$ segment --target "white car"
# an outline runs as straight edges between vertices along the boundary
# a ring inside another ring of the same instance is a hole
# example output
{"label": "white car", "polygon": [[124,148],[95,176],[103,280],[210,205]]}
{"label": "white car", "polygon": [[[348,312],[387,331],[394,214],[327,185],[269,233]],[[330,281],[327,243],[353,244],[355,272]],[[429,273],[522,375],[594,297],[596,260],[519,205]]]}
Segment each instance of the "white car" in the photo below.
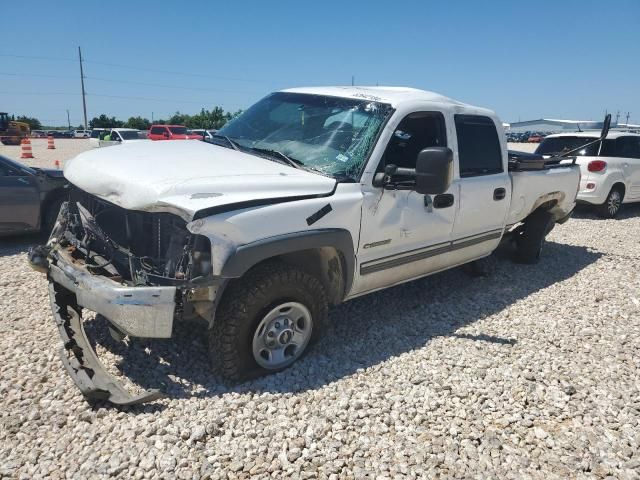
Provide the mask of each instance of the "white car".
{"label": "white car", "polygon": [[217,130],[194,129],[193,129],[189,131],[193,134],[200,135],[206,140],[207,139],[213,139],[215,134],[217,133]]}
{"label": "white car", "polygon": [[[596,143],[575,153],[582,175],[577,198],[578,202],[595,206],[598,213],[605,218],[612,218],[617,215],[623,203],[640,202],[640,134],[617,131],[610,131],[604,141]],[[585,143],[598,138],[598,134],[593,132],[570,133],[548,135],[537,148],[536,153],[546,156],[559,153],[576,148]]]}
{"label": "white car", "polygon": [[[140,131],[136,129],[124,128],[114,128],[112,129],[100,129],[97,136],[92,135],[91,141],[98,144],[92,146],[103,147],[143,141],[148,141],[148,139],[140,136]],[[105,140],[105,138],[109,138],[109,140]]]}
{"label": "white car", "polygon": [[89,130],[74,130],[73,133],[73,137],[76,138],[89,138],[91,135],[91,131]]}
{"label": "white car", "polygon": [[230,122],[211,141],[147,142],[85,152],[65,164],[64,177],[73,185],[46,246],[36,247],[30,254],[31,264],[49,278],[53,315],[71,360],[62,355],[84,396],[129,404],[158,399],[157,390],[131,397],[100,364],[82,330],[82,308],[102,314],[115,337],[171,338],[174,322],[195,319],[207,325],[212,365],[232,382],[284,369],[301,357],[321,333],[331,305],[486,257],[508,236],[516,243],[519,262],[537,263],[547,232],[570,217],[579,183],[579,168],[571,163],[548,166],[539,156],[509,160],[502,123],[494,112],[417,89],[386,87],[315,87],[273,92]]}

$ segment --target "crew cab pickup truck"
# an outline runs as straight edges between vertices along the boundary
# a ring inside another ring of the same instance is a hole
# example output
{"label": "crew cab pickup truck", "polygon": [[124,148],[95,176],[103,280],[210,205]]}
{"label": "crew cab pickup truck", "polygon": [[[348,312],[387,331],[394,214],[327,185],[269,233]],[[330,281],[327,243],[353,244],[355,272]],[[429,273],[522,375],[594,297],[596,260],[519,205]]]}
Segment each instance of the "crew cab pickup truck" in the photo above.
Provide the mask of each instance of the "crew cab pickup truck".
{"label": "crew cab pickup truck", "polygon": [[567,221],[574,207],[580,176],[579,167],[565,161],[548,165],[537,155],[508,155],[501,122],[493,111],[461,103],[437,94],[409,88],[328,87],[291,89],[270,94],[205,141],[137,143],[82,153],[65,165],[65,176],[73,186],[68,202],[63,205],[48,244],[30,251],[31,265],[48,275],[54,318],[67,351],[62,360],[85,397],[125,404],[154,400],[161,394],[154,390],[131,396],[100,364],[82,328],[82,308],[99,313],[116,337],[171,338],[174,323],[195,318],[207,324],[212,367],[233,382],[284,369],[301,357],[321,332],[331,305],[486,257],[508,236],[516,241],[518,261],[536,263],[546,235],[556,223]]}

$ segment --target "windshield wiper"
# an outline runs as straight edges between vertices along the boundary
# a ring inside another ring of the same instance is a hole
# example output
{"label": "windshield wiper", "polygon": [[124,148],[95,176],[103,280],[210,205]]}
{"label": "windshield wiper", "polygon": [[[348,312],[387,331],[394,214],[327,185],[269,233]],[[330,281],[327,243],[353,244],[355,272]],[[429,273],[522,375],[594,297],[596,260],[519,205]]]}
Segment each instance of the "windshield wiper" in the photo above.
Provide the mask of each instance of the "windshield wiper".
{"label": "windshield wiper", "polygon": [[304,168],[304,163],[301,161],[293,158],[287,155],[280,151],[255,147],[250,147],[250,150],[269,155],[273,157],[276,156],[285,161],[286,163],[295,168]]}
{"label": "windshield wiper", "polygon": [[[237,143],[227,136],[225,135],[217,134],[213,134],[212,137],[215,138],[221,138],[225,140],[233,150],[241,151]],[[208,143],[214,143],[209,141],[212,139],[205,138],[203,140]]]}

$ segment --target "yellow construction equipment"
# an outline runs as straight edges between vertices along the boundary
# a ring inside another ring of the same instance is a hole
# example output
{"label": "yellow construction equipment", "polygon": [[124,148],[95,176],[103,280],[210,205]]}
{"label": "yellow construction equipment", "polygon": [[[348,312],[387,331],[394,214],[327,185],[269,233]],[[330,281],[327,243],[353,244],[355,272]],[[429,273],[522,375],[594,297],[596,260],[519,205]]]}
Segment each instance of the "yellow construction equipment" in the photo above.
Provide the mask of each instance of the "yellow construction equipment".
{"label": "yellow construction equipment", "polygon": [[20,145],[22,139],[28,137],[30,134],[30,129],[27,123],[10,120],[8,114],[4,112],[0,112],[0,143],[7,145]]}

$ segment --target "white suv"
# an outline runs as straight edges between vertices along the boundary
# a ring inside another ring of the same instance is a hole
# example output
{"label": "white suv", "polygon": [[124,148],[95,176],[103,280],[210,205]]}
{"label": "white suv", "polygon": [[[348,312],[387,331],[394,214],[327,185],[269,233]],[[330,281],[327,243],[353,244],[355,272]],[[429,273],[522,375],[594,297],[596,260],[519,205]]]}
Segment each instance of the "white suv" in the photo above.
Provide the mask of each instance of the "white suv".
{"label": "white suv", "polygon": [[[594,205],[598,213],[605,218],[615,218],[623,203],[640,202],[640,134],[610,131],[603,142],[594,144],[576,152],[577,162],[581,168],[582,177],[577,198],[578,202]],[[576,132],[550,135],[546,137],[535,152],[547,156],[576,148],[588,141],[598,139],[598,134],[594,132]]]}

